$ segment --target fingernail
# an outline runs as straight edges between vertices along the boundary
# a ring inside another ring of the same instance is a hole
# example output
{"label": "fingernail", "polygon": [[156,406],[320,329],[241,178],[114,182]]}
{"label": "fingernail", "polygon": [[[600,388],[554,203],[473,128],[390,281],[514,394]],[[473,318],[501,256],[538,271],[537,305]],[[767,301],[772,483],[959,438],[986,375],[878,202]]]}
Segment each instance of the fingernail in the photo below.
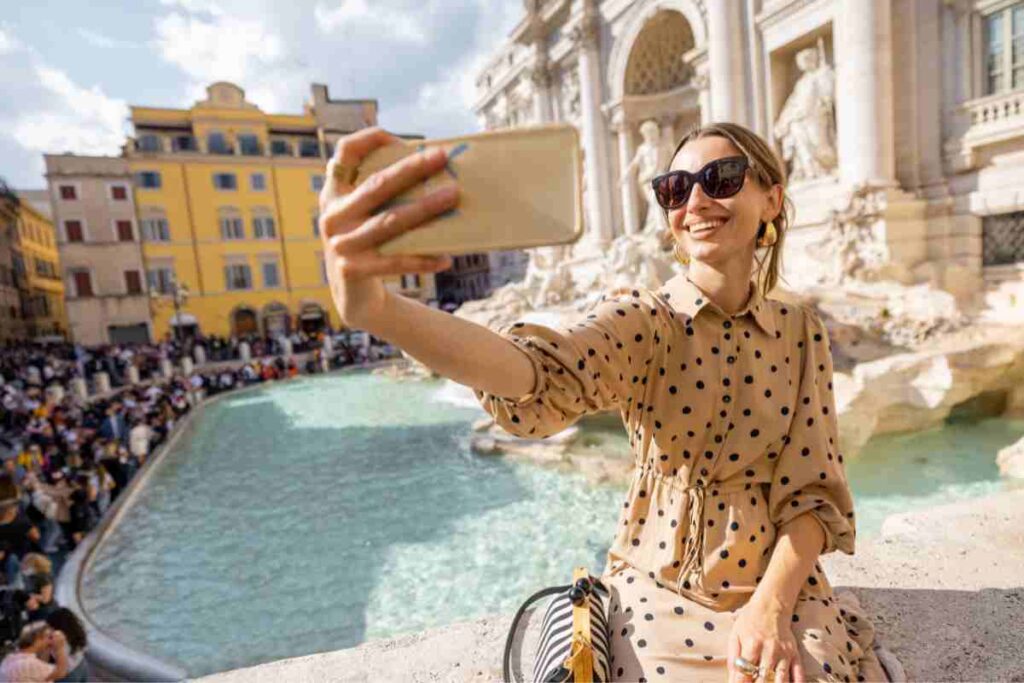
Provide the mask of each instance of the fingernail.
{"label": "fingernail", "polygon": [[447,155],[446,151],[442,148],[434,148],[428,153],[430,161],[438,161],[442,159],[446,159]]}

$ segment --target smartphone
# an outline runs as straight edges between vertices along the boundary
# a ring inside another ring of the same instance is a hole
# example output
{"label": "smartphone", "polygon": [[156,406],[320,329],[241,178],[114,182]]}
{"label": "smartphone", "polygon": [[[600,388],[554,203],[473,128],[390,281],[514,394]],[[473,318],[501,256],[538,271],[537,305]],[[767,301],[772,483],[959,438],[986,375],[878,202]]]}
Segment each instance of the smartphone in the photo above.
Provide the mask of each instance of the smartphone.
{"label": "smartphone", "polygon": [[459,204],[452,210],[383,244],[378,250],[383,254],[457,254],[528,248],[576,242],[583,234],[582,179],[582,155],[577,129],[570,125],[546,125],[535,127],[486,132],[455,138],[431,140],[409,140],[379,148],[365,158],[358,168],[355,184],[359,185],[375,172],[407,156],[425,149],[442,147],[448,152],[448,163],[443,171],[399,196],[377,211],[383,211],[397,204],[415,201],[442,184],[454,181],[460,188]]}

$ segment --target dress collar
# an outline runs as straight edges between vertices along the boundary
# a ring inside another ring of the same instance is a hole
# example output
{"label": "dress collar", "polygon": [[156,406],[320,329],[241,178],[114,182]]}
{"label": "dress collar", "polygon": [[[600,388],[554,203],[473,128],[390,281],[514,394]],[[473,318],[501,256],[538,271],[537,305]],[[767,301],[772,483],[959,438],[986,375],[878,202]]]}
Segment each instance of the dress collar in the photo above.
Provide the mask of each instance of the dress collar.
{"label": "dress collar", "polygon": [[668,287],[664,285],[659,289],[659,294],[669,302],[671,307],[691,319],[695,318],[699,311],[705,307],[709,307],[726,318],[736,318],[749,314],[763,330],[771,337],[776,337],[776,330],[770,308],[753,280],[749,284],[749,296],[746,306],[740,311],[731,316],[723,311],[695,284],[688,277],[684,275],[679,284],[672,292],[668,291]]}

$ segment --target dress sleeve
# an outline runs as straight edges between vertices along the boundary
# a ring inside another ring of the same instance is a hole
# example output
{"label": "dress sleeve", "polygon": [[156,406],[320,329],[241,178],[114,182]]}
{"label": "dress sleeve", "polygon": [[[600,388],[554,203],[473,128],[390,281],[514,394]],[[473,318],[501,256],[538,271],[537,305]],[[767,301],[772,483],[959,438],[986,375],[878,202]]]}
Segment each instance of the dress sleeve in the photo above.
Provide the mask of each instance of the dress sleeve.
{"label": "dress sleeve", "polygon": [[824,555],[837,549],[849,555],[854,554],[855,526],[853,499],[846,477],[842,456],[838,451],[838,426],[833,389],[833,365],[830,340],[825,326],[816,313],[803,306],[805,312],[800,342],[799,385],[789,433],[784,437],[769,494],[770,520],[778,527],[808,511],[825,530]]}
{"label": "dress sleeve", "polygon": [[515,398],[500,397],[480,390],[474,390],[478,400],[499,426],[512,435],[527,438],[545,438],[566,429],[584,415],[625,406],[638,399],[646,382],[646,370],[655,344],[659,342],[655,317],[658,311],[634,290],[632,296],[602,296],[582,321],[567,327],[555,328],[527,322],[515,322],[498,328],[497,332],[511,341],[527,355],[534,367],[536,380],[533,390],[527,396]]}

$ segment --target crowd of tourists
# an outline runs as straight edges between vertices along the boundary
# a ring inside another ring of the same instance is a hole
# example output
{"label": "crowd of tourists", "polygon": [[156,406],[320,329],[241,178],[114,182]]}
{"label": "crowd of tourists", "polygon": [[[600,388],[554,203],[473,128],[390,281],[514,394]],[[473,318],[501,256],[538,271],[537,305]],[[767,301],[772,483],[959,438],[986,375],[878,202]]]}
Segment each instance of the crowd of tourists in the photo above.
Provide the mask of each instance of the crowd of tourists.
{"label": "crowd of tourists", "polygon": [[[53,582],[68,556],[100,522],[156,448],[166,441],[182,418],[205,397],[253,384],[284,379],[395,355],[392,347],[373,344],[354,346],[342,340],[325,346],[323,337],[309,336],[293,340],[290,356],[280,339],[189,338],[185,343],[170,339],[152,345],[120,345],[89,349],[67,345],[22,344],[0,350],[0,630],[0,681],[88,680],[86,633],[74,612],[55,603]],[[74,380],[81,377],[93,388],[100,372],[107,374],[111,391],[82,400],[71,387]],[[186,375],[181,371],[183,357],[195,358],[195,347],[203,344],[207,362]],[[242,340],[249,344],[251,359],[242,363],[240,349]],[[177,370],[169,377],[164,374],[167,359]],[[132,365],[138,370],[137,383],[129,372]]]}

